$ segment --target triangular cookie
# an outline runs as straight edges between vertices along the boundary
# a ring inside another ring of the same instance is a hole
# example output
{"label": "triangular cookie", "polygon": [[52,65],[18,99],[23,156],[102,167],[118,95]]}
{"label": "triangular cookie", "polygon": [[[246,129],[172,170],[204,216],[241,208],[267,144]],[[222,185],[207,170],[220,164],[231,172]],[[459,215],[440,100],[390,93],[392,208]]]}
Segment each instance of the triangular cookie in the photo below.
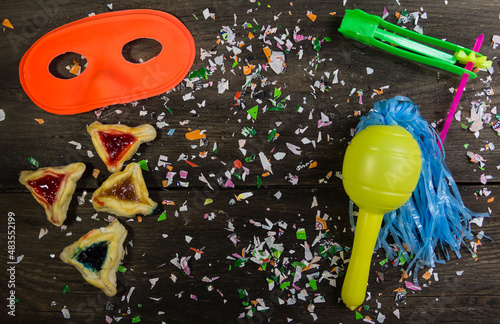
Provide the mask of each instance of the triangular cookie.
{"label": "triangular cookie", "polygon": [[47,167],[41,168],[35,171],[22,171],[19,178],[20,183],[24,185],[29,189],[36,200],[44,207],[48,220],[56,226],[61,226],[65,220],[72,196],[76,188],[76,183],[81,177],[86,168],[84,163],[74,163],[66,166],[52,167]]}
{"label": "triangular cookie", "polygon": [[112,174],[94,193],[92,197],[93,205],[96,211],[109,212],[119,216],[132,217],[137,214],[148,215],[153,213],[157,206],[157,203],[150,199],[149,195],[142,173],[140,166],[136,163],[130,163],[123,171]]}
{"label": "triangular cookie", "polygon": [[104,125],[97,121],[87,126],[87,131],[91,136],[93,144],[98,154],[107,167],[109,171],[113,173],[121,170],[124,162],[131,158],[135,154],[142,143],[151,141],[156,138],[156,131],[154,127],[148,124],[144,124],[136,127],[130,127],[122,124]]}
{"label": "triangular cookie", "polygon": [[106,227],[91,230],[77,241],[70,245],[64,248],[60,255],[60,259],[66,263],[74,265],[82,275],[87,282],[99,288],[108,296],[113,296],[117,293],[116,286],[116,272],[124,256],[123,244],[128,232],[123,225],[116,219]]}

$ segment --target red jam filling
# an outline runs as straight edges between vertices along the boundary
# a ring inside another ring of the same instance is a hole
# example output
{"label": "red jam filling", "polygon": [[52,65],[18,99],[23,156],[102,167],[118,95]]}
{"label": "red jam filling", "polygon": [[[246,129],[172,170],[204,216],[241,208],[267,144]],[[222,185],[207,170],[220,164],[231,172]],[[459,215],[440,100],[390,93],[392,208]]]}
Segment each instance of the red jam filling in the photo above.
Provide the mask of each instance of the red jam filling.
{"label": "red jam filling", "polygon": [[112,187],[102,191],[101,196],[105,197],[108,196],[112,196],[118,199],[122,200],[139,201],[139,200],[135,192],[135,187],[132,182],[131,177],[122,181],[115,183]]}
{"label": "red jam filling", "polygon": [[108,132],[100,131],[98,133],[101,141],[109,157],[109,163],[115,163],[119,160],[128,147],[134,143],[137,140],[135,136],[131,134],[123,132]]}
{"label": "red jam filling", "polygon": [[66,176],[65,174],[61,174],[51,173],[53,174],[48,174],[38,179],[28,181],[28,185],[33,188],[33,189],[37,195],[45,200],[49,205],[53,204],[56,198],[61,183]]}

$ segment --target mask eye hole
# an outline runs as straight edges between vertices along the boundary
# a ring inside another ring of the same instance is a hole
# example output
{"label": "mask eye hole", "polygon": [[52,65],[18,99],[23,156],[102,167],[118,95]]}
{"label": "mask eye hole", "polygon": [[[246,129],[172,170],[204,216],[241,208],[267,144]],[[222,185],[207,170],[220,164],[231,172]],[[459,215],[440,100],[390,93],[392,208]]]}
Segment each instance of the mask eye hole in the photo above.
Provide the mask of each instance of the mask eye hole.
{"label": "mask eye hole", "polygon": [[129,42],[123,46],[122,51],[122,55],[128,62],[137,64],[144,63],[159,55],[162,50],[162,44],[155,39],[147,38],[139,38]]}
{"label": "mask eye hole", "polygon": [[66,52],[55,57],[49,64],[49,72],[55,77],[61,79],[70,79],[75,77],[79,75],[86,69],[87,63],[87,59],[82,55],[77,53],[71,52]]}

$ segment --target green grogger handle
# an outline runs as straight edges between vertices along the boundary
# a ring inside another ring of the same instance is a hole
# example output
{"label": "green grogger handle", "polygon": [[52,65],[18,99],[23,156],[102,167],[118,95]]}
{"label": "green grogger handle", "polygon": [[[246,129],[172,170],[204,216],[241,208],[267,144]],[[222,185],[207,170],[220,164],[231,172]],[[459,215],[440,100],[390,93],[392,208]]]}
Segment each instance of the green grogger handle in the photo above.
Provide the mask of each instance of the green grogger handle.
{"label": "green grogger handle", "polygon": [[392,211],[402,206],[411,196],[419,180],[422,162],[420,149],[418,144],[408,131],[398,125],[372,125],[361,131],[353,138],[345,153],[342,172],[343,176],[343,184],[346,192],[359,209],[352,252],[342,290],[342,298],[347,307],[353,310],[362,304],[365,297],[372,256],[384,214]]}
{"label": "green grogger handle", "polygon": [[[361,10],[357,9],[351,10],[347,9],[341,24],[339,31],[347,37],[358,41],[365,44],[374,46],[391,53],[414,61],[440,68],[459,75],[468,74],[470,78],[474,78],[478,75],[462,67],[455,65],[457,61],[463,64],[469,62],[473,62],[475,67],[488,68],[492,65],[492,61],[486,61],[487,57],[464,47],[455,44],[418,33],[414,31],[397,26],[388,22],[377,16],[368,14]],[[447,53],[431,46],[440,47],[454,53],[452,54]],[[427,43],[422,44],[418,42]]]}

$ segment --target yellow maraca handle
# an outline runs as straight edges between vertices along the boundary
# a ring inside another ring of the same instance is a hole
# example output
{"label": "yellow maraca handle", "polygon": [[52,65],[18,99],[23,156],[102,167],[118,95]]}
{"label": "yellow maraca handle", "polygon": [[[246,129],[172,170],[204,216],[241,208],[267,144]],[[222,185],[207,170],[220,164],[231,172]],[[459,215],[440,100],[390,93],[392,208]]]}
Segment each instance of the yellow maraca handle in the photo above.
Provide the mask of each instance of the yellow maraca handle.
{"label": "yellow maraca handle", "polygon": [[398,125],[372,125],[359,132],[354,138],[346,150],[343,167],[343,184],[346,192],[354,203],[359,207],[359,213],[351,257],[342,290],[342,297],[346,306],[352,310],[362,304],[364,300],[372,255],[384,214],[392,211],[402,206],[411,196],[418,182],[422,163],[419,145],[408,131]]}
{"label": "yellow maraca handle", "polygon": [[348,269],[341,292],[342,299],[348,308],[352,310],[361,305],[365,299],[366,289],[372,257],[377,238],[383,218],[383,214],[370,213],[366,210],[361,208],[357,219],[355,235],[351,257],[349,262]]}

